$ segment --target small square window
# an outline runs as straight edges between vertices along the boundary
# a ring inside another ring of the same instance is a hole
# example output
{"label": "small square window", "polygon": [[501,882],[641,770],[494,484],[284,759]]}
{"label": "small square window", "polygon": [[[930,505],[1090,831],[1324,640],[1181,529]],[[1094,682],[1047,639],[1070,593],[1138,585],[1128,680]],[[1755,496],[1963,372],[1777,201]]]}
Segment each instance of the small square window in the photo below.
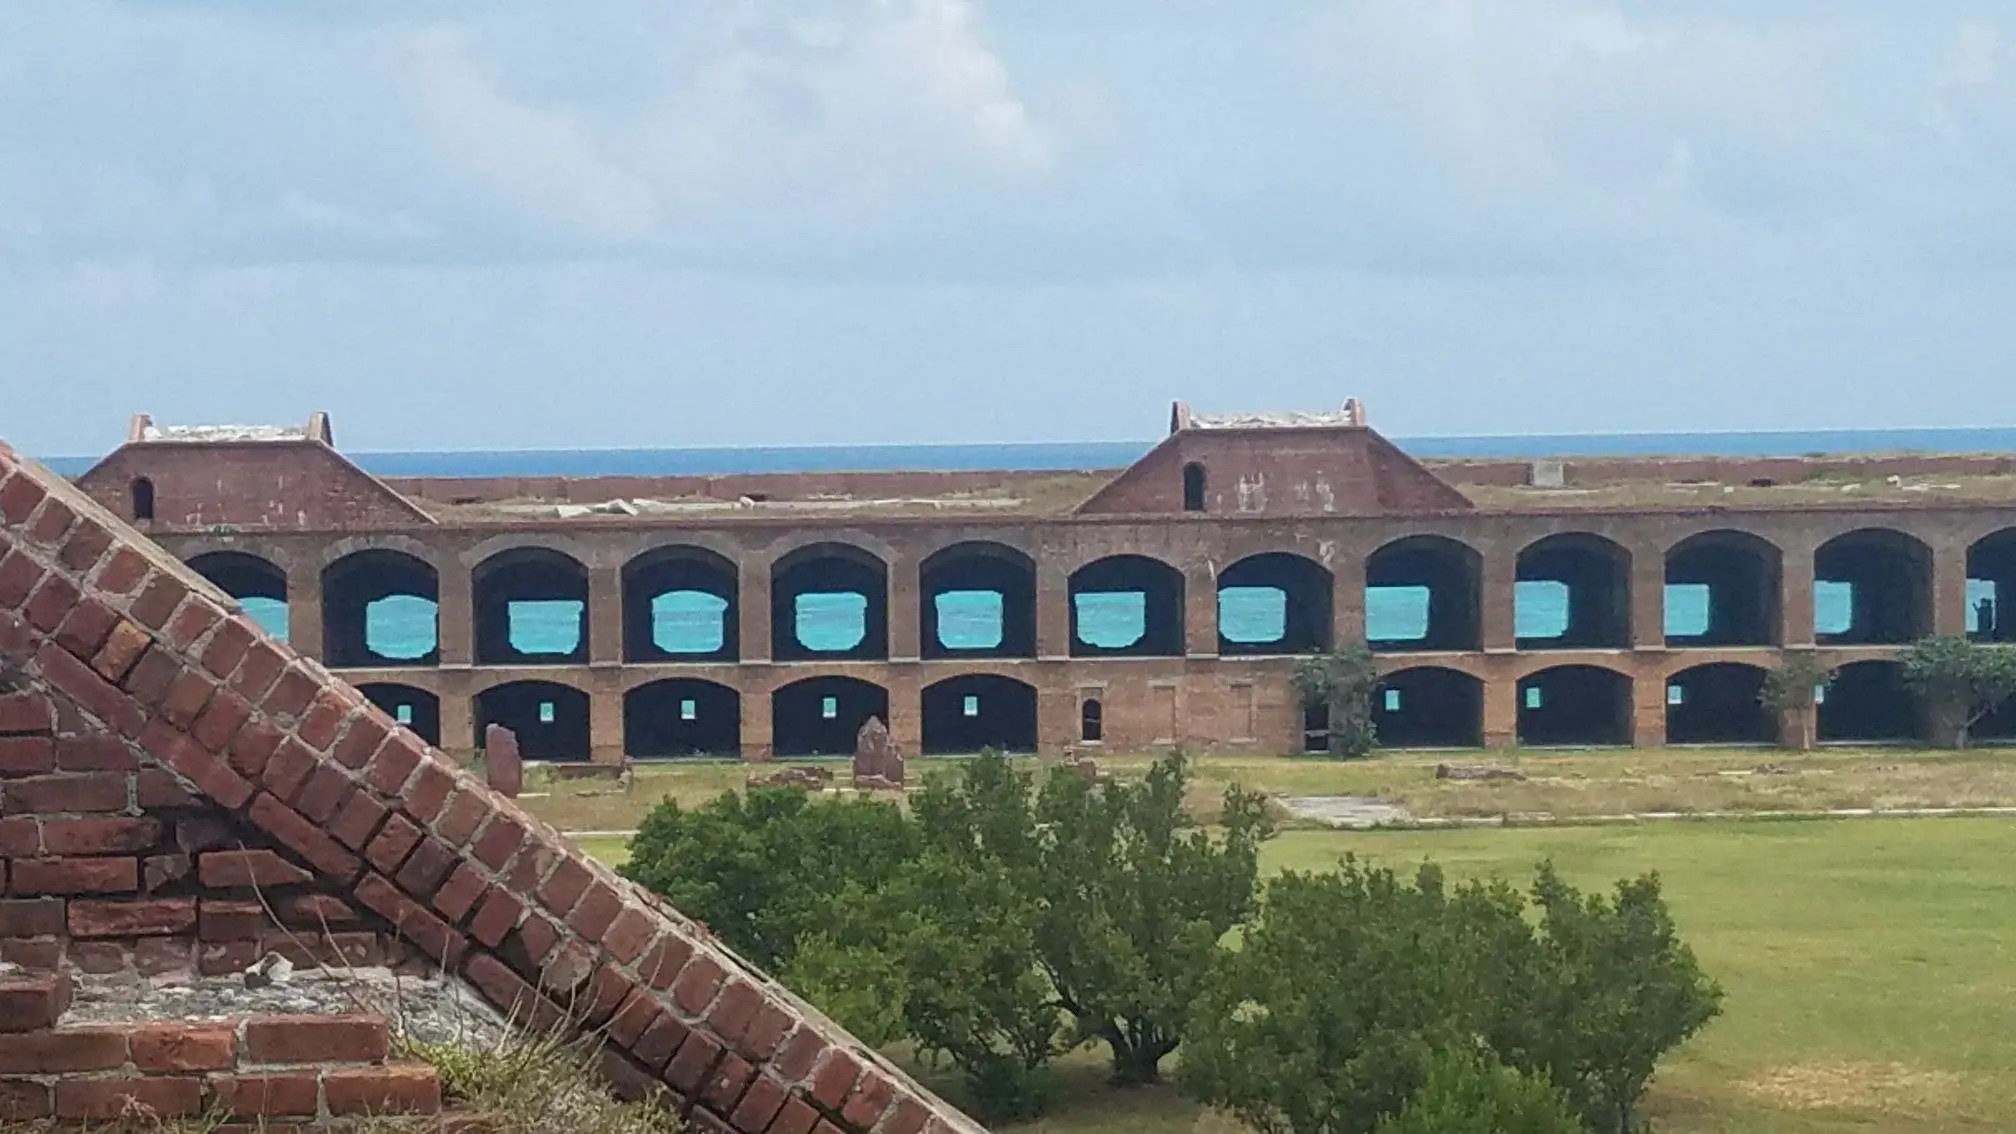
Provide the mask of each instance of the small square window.
{"label": "small square window", "polygon": [[1524,708],[1531,710],[1537,710],[1543,707],[1544,698],[1542,689],[1537,686],[1529,686],[1524,693]]}
{"label": "small square window", "polygon": [[1685,692],[1683,686],[1676,684],[1669,684],[1666,691],[1666,703],[1670,706],[1682,706],[1685,702]]}
{"label": "small square window", "polygon": [[1388,689],[1383,691],[1384,712],[1395,713],[1402,711],[1403,699],[1402,691],[1395,689]]}
{"label": "small square window", "polygon": [[403,725],[410,725],[413,721],[413,707],[409,704],[401,704],[396,707],[395,716],[396,721]]}
{"label": "small square window", "polygon": [[697,702],[692,699],[685,699],[680,702],[680,720],[685,721],[693,721],[697,719]]}
{"label": "small square window", "polygon": [[1825,703],[1827,691],[1827,687],[1823,685],[1816,685],[1814,698],[1816,705]]}
{"label": "small square window", "polygon": [[965,717],[972,718],[979,716],[980,706],[978,695],[968,695],[963,698],[962,712]]}
{"label": "small square window", "polygon": [[838,705],[837,697],[830,696],[822,698],[821,713],[823,719],[837,719]]}
{"label": "small square window", "polygon": [[554,723],[556,716],[556,707],[554,702],[544,701],[539,704],[539,723],[549,724]]}

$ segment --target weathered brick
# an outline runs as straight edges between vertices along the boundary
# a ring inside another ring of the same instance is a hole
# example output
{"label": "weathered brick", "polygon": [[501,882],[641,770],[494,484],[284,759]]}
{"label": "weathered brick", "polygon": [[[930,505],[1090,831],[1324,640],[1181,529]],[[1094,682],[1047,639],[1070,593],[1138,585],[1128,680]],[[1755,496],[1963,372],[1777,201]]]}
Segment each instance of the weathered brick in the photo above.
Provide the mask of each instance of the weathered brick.
{"label": "weathered brick", "polygon": [[74,985],[69,973],[42,972],[38,973],[11,973],[0,978],[0,1032],[25,1033],[54,1027],[71,1002]]}
{"label": "weathered brick", "polygon": [[152,644],[150,636],[138,625],[129,621],[121,620],[116,623],[91,661],[92,668],[108,681],[117,684],[124,680]]}
{"label": "weathered brick", "polygon": [[9,938],[33,937],[59,934],[64,931],[65,902],[56,898],[0,899],[0,937]]}
{"label": "weathered brick", "polygon": [[701,954],[695,956],[681,973],[671,990],[674,1003],[690,1016],[698,1016],[706,1010],[722,986],[726,975],[725,969],[709,955]]}
{"label": "weathered brick", "polygon": [[248,650],[261,635],[243,615],[220,619],[201,652],[199,661],[209,673],[220,681],[230,678],[245,657]]}
{"label": "weathered brick", "polygon": [[56,764],[56,742],[47,736],[0,736],[0,775],[32,775],[54,771]]}
{"label": "weathered brick", "polygon": [[15,812],[52,813],[77,812],[109,812],[126,810],[130,802],[130,778],[124,774],[111,772],[57,773],[7,781],[2,789],[8,810]]}
{"label": "weathered brick", "polygon": [[765,1134],[811,1134],[820,1117],[817,1109],[802,1099],[794,1097],[788,1099],[768,1128]]}
{"label": "weathered brick", "polygon": [[44,853],[55,856],[131,854],[149,849],[161,839],[162,830],[160,822],[152,818],[119,817],[111,818],[47,819],[41,824]]}
{"label": "weathered brick", "polygon": [[37,561],[18,551],[11,551],[0,557],[0,608],[19,609],[36,590],[47,573],[47,569]]}
{"label": "weathered brick", "polygon": [[32,816],[12,816],[0,820],[0,857],[13,858],[33,857],[41,854],[40,820]]}
{"label": "weathered brick", "polygon": [[54,1113],[53,1083],[26,1079],[0,1080],[0,1123],[27,1123],[52,1117]]}
{"label": "weathered brick", "polygon": [[417,946],[428,955],[450,966],[457,964],[467,948],[466,939],[379,875],[367,873],[356,887],[355,894],[358,901],[390,922],[401,937]]}
{"label": "weathered brick", "polygon": [[400,865],[419,842],[422,833],[405,816],[394,813],[387,818],[378,835],[370,844],[365,852],[367,860],[380,871],[387,874],[395,873]]}
{"label": "weathered brick", "polygon": [[503,889],[492,888],[484,898],[470,924],[471,935],[487,947],[496,948],[517,925],[524,911],[523,902]]}
{"label": "weathered brick", "polygon": [[36,651],[36,662],[48,683],[80,707],[123,735],[136,736],[146,721],[144,712],[125,692],[107,682],[81,660],[51,643],[46,642]]}
{"label": "weathered brick", "polygon": [[353,770],[363,769],[389,736],[390,730],[377,714],[365,714],[354,719],[332,750],[333,757],[344,766]]}
{"label": "weathered brick", "polygon": [[306,817],[318,823],[328,823],[338,812],[349,796],[356,793],[353,783],[341,768],[331,763],[322,763],[315,768],[294,798],[294,806]]}
{"label": "weathered brick", "polygon": [[732,1112],[729,1121],[736,1129],[744,1131],[764,1131],[782,1108],[787,1098],[785,1088],[772,1077],[758,1074],[751,1082],[740,1103]]}
{"label": "weathered brick", "polygon": [[263,783],[275,796],[283,800],[292,800],[317,766],[319,758],[305,746],[292,738],[284,738],[265,765],[262,775]]}
{"label": "weathered brick", "polygon": [[54,715],[50,701],[46,695],[38,692],[17,692],[13,693],[0,693],[0,734],[22,734],[46,732],[53,727]]}
{"label": "weathered brick", "polygon": [[356,924],[362,917],[349,903],[334,895],[317,893],[304,893],[280,897],[275,903],[276,911],[284,924],[296,927],[321,929]]}
{"label": "weathered brick", "polygon": [[57,769],[68,772],[105,771],[112,772],[129,772],[137,768],[137,762],[126,741],[118,736],[95,734],[94,735],[60,738],[56,743],[55,761]]}
{"label": "weathered brick", "polygon": [[25,472],[17,472],[7,477],[4,484],[0,484],[0,515],[10,525],[24,525],[46,497],[46,489]]}
{"label": "weathered brick", "polygon": [[207,706],[216,689],[216,684],[194,669],[184,668],[172,681],[159,709],[162,716],[177,728],[186,730],[191,727]]}
{"label": "weathered brick", "polygon": [[341,734],[343,724],[354,708],[345,697],[334,688],[323,688],[316,696],[296,727],[295,734],[300,741],[319,753],[327,753]]}
{"label": "weathered brick", "polygon": [[80,899],[69,902],[67,917],[68,932],[78,938],[100,938],[166,935],[194,931],[197,920],[197,900],[193,898],[156,898],[119,901]]}
{"label": "weathered brick", "polygon": [[206,1082],[207,1088],[223,1110],[232,1117],[250,1120],[273,1118],[312,1118],[318,1113],[321,1094],[321,1078],[318,1070],[308,1070],[210,1076]]}
{"label": "weathered brick", "polygon": [[287,737],[279,728],[263,718],[255,718],[248,721],[231,740],[227,757],[230,766],[243,777],[262,778],[269,761]]}
{"label": "weathered brick", "polygon": [[358,860],[326,833],[269,794],[261,793],[252,800],[247,816],[254,824],[273,836],[317,870],[339,881],[354,877],[361,866]]}
{"label": "weathered brick", "polygon": [[128,1050],[126,1034],[119,1029],[106,1027],[72,1027],[46,1031],[0,1035],[0,1074],[52,1074],[116,1069],[126,1062]]}
{"label": "weathered brick", "polygon": [[431,824],[439,817],[456,783],[454,776],[433,762],[429,761],[418,766],[402,797],[402,809],[417,822],[423,825]]}
{"label": "weathered brick", "polygon": [[242,697],[226,688],[214,692],[209,703],[198,716],[190,730],[192,737],[210,751],[221,755],[228,751],[230,743],[250,716],[253,707]]}
{"label": "weathered brick", "polygon": [[146,558],[130,547],[118,546],[113,548],[109,557],[104,560],[93,583],[101,592],[116,596],[127,596],[132,594],[146,577],[149,568]]}
{"label": "weathered brick", "polygon": [[320,683],[300,665],[296,664],[285,669],[261,702],[261,708],[267,713],[289,720],[295,719],[306,710],[320,688]]}
{"label": "weathered brick", "polygon": [[202,640],[224,621],[225,614],[207,599],[191,594],[182,601],[163,631],[163,636],[168,643],[186,656],[196,656]]}
{"label": "weathered brick", "polygon": [[229,677],[228,687],[256,703],[265,696],[287,664],[287,657],[276,645],[260,640],[249,647],[238,667]]}
{"label": "weathered brick", "polygon": [[198,936],[203,941],[258,940],[266,930],[268,920],[264,907],[259,902],[206,898],[200,900],[198,911]]}
{"label": "weathered brick", "polygon": [[60,548],[64,537],[71,527],[77,514],[63,501],[52,495],[44,499],[43,504],[26,526],[26,534],[36,542],[53,550]]}
{"label": "weathered brick", "polygon": [[471,846],[471,852],[478,861],[494,870],[502,870],[525,841],[528,831],[524,824],[514,817],[500,811],[492,815]]}
{"label": "weathered brick", "polygon": [[109,605],[94,597],[80,597],[69,611],[54,634],[56,643],[75,656],[86,661],[94,657],[120,619],[117,613]]}
{"label": "weathered brick", "polygon": [[658,928],[658,920],[639,907],[626,905],[601,937],[602,947],[618,961],[626,965],[636,961],[650,943]]}
{"label": "weathered brick", "polygon": [[571,857],[563,858],[539,888],[538,895],[541,905],[563,920],[574,909],[593,881],[593,875],[585,865]]}
{"label": "weathered brick", "polygon": [[678,1092],[689,1097],[697,1094],[723,1053],[722,1045],[704,1032],[690,1031],[678,1053],[664,1069],[663,1076]]}
{"label": "weathered brick", "polygon": [[813,1073],[807,1090],[810,1096],[828,1109],[838,1109],[852,1091],[863,1070],[860,1060],[843,1048],[837,1046],[829,1048]]}
{"label": "weathered brick", "polygon": [[156,645],[150,645],[120,683],[137,701],[151,708],[161,706],[169,695],[174,681],[183,673],[183,663],[171,652]]}
{"label": "weathered brick", "polygon": [[638,964],[639,978],[652,987],[661,990],[669,990],[679,978],[694,949],[691,942],[676,934],[667,934],[661,937]]}
{"label": "weathered brick", "polygon": [[11,889],[18,895],[63,894],[101,894],[131,892],[138,887],[138,860],[134,858],[42,858],[15,860],[12,865]]}
{"label": "weathered brick", "polygon": [[149,855],[141,860],[141,889],[143,893],[151,893],[188,877],[193,869],[189,856],[180,854]]}
{"label": "weathered brick", "polygon": [[244,1054],[249,1061],[262,1064],[286,1064],[323,1062],[362,1063],[386,1060],[390,1052],[390,1029],[383,1016],[331,1015],[255,1016],[246,1020],[244,1027]]}
{"label": "weathered brick", "polygon": [[325,1101],[331,1115],[435,1114],[441,1109],[441,1093],[438,1074],[433,1067],[422,1064],[389,1064],[381,1067],[331,1069],[324,1076]]}
{"label": "weathered brick", "polygon": [[[185,808],[193,805],[197,800],[174,774],[163,769],[142,768],[135,777],[137,802],[142,809],[150,811],[163,808]],[[229,807],[239,806],[249,796],[250,788],[240,780],[238,793],[234,796],[226,792],[213,790],[207,794],[211,800]]]}
{"label": "weathered brick", "polygon": [[360,790],[351,793],[340,805],[336,814],[330,821],[329,830],[342,844],[354,850],[362,850],[376,834],[380,824],[388,813],[388,808],[366,792]]}
{"label": "weathered brick", "polygon": [[408,779],[419,765],[422,756],[412,747],[401,742],[402,737],[395,735],[382,744],[365,769],[364,780],[382,795],[389,797],[400,797]]}
{"label": "weathered brick", "polygon": [[144,1076],[132,1078],[58,1080],[55,1090],[56,1117],[68,1119],[114,1119],[133,1113],[146,1113],[158,1118],[194,1117],[202,1112],[202,1080],[192,1077],[168,1076]]}
{"label": "weathered brick", "polygon": [[445,841],[458,848],[467,845],[471,837],[492,812],[492,806],[482,793],[466,789],[457,791],[450,799],[434,823],[435,832]]}
{"label": "weathered brick", "polygon": [[848,1123],[864,1128],[873,1126],[889,1107],[895,1096],[895,1085],[888,1077],[870,1066],[865,1069],[853,1092],[841,1108],[841,1118]]}
{"label": "weathered brick", "polygon": [[730,1052],[723,1055],[698,1092],[704,1103],[720,1113],[730,1113],[740,1100],[754,1073],[754,1068],[734,1053]]}
{"label": "weathered brick", "polygon": [[197,857],[198,877],[203,886],[213,888],[246,887],[269,888],[306,883],[312,880],[312,875],[268,849],[211,850]]}
{"label": "weathered brick", "polygon": [[459,861],[452,851],[439,841],[424,837],[397,873],[395,881],[410,895],[423,901],[429,899]]}
{"label": "weathered brick", "polygon": [[132,1063],[140,1071],[150,1073],[178,1073],[232,1069],[236,1064],[237,1043],[234,1029],[228,1025],[161,1024],[139,1028],[132,1032],[129,1042]]}
{"label": "weathered brick", "polygon": [[456,865],[448,878],[433,895],[431,905],[451,924],[458,924],[466,918],[487,889],[487,884],[480,874],[464,862]]}
{"label": "weathered brick", "polygon": [[111,534],[103,525],[90,518],[80,518],[64,543],[58,559],[64,566],[80,575],[88,573],[111,548],[113,541]]}

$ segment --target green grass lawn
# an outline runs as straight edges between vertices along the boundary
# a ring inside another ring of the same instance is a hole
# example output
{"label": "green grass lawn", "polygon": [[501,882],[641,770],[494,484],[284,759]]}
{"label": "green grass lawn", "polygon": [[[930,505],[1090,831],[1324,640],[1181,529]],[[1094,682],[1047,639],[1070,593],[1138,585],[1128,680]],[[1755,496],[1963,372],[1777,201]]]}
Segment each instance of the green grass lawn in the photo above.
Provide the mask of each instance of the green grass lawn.
{"label": "green grass lawn", "polygon": [[[1522,881],[1539,858],[1549,857],[1577,884],[1592,888],[1643,870],[1660,870],[1684,933],[1728,993],[1724,1016],[1668,1062],[1654,1089],[1650,1111],[1665,1134],[1814,1134],[2016,1130],[2016,925],[2016,825],[1996,819],[1775,822],[1681,822],[1633,826],[1390,833],[1286,831],[1267,850],[1268,869],[1323,869],[1348,852],[1402,867],[1432,856],[1456,875],[1501,874]],[[1168,1089],[1116,1092],[1103,1086],[1097,1056],[1088,1052],[1065,1061],[1070,1100],[1052,1119],[1012,1129],[1037,1134],[1145,1134],[1156,1131],[1233,1134],[1235,1123],[1197,1110]],[[591,853],[618,860],[623,840],[589,842]]]}

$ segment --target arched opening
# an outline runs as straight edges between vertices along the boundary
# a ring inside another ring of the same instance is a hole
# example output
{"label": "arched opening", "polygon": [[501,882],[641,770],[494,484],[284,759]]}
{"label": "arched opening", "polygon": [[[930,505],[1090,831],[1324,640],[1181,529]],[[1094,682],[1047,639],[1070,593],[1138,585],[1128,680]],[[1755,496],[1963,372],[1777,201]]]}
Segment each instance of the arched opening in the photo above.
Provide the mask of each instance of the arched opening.
{"label": "arched opening", "polygon": [[1291,553],[1265,553],[1241,559],[1218,574],[1219,652],[1224,655],[1295,654],[1329,649],[1331,638],[1334,577],[1316,561]]}
{"label": "arched opening", "polygon": [[823,659],[883,659],[888,653],[886,566],[881,559],[860,548],[840,543],[820,543],[797,549],[776,562],[772,569],[773,659],[780,661]]}
{"label": "arched opening", "polygon": [[1672,744],[1762,744],[1776,741],[1779,731],[1779,720],[1761,701],[1767,670],[1753,665],[1718,663],[1690,667],[1671,676],[1666,683],[1665,703],[1667,740]]}
{"label": "arched opening", "polygon": [[1521,680],[1517,686],[1518,706],[1517,735],[1522,746],[1628,746],[1632,737],[1632,680],[1619,672],[1592,666],[1561,666],[1540,671]]}
{"label": "arched opening", "polygon": [[1825,645],[1898,644],[1914,641],[1930,634],[1932,598],[1930,549],[1918,539],[1891,529],[1863,529],[1831,539],[1816,551],[1814,608],[1816,641]]}
{"label": "arched opening", "polygon": [[1468,545],[1446,537],[1422,535],[1399,539],[1376,550],[1367,562],[1366,616],[1368,642],[1377,651],[1435,650],[1466,651],[1480,648],[1481,556]]}
{"label": "arched opening", "polygon": [[478,664],[560,664],[585,662],[589,657],[588,576],[583,564],[563,552],[541,547],[520,547],[497,553],[478,565],[473,574],[476,660]]}
{"label": "arched opening", "polygon": [[1069,579],[1072,656],[1181,656],[1184,651],[1184,579],[1182,573],[1165,562],[1141,555],[1120,555],[1097,560],[1078,569]]}
{"label": "arched opening", "polygon": [[1904,685],[1902,665],[1894,661],[1872,660],[1843,665],[1822,691],[1817,709],[1819,741],[1835,743],[1890,743],[1915,741],[1921,734],[1918,706]]}
{"label": "arched opening", "polygon": [[589,694],[556,682],[522,681],[496,686],[479,693],[475,700],[475,734],[480,742],[489,724],[498,724],[515,732],[522,758],[552,761],[585,761],[591,757]]}
{"label": "arched opening", "polygon": [[1185,512],[1201,512],[1206,510],[1206,491],[1207,487],[1206,470],[1202,464],[1193,462],[1185,465],[1182,470],[1183,486],[1183,507]]}
{"label": "arched opening", "polygon": [[322,574],[322,595],[325,663],[333,667],[431,666],[438,664],[438,579],[433,566],[411,554],[387,549],[372,549],[352,553],[331,564]]}
{"label": "arched opening", "polygon": [[1470,674],[1446,668],[1423,666],[1386,674],[1372,695],[1378,744],[1385,748],[1475,748],[1483,745],[1483,682]]}
{"label": "arched opening", "polygon": [[130,484],[130,501],[132,517],[136,521],[151,521],[155,519],[156,511],[156,497],[154,484],[149,477],[137,477]]}
{"label": "arched opening", "polygon": [[1969,636],[1979,642],[2016,642],[2016,529],[2005,529],[1975,542],[1969,549],[1967,561],[1967,626]]}
{"label": "arched opening", "polygon": [[1668,647],[1770,646],[1779,640],[1782,557],[1777,546],[1752,534],[1729,529],[1699,533],[1673,545],[1666,557],[1663,630]]}
{"label": "arched opening", "polygon": [[988,749],[1019,753],[1035,752],[1037,745],[1037,695],[1033,685],[998,675],[975,674],[949,678],[925,687],[922,694],[922,746],[926,755],[969,754]]}
{"label": "arched opening", "polygon": [[188,560],[189,567],[239,602],[247,614],[275,639],[285,642],[288,638],[287,582],[284,571],[272,562],[259,556],[239,551],[215,551],[197,555]]}
{"label": "arched opening", "polygon": [[722,757],[739,755],[741,747],[741,700],[736,690],[714,682],[687,678],[677,678],[653,682],[633,689],[624,697],[625,747],[632,758]]}
{"label": "arched opening", "polygon": [[1630,644],[1630,553],[1610,540],[1588,533],[1563,533],[1542,538],[1522,550],[1517,558],[1514,610],[1517,645],[1519,649],[1624,648]]}
{"label": "arched opening", "polygon": [[356,687],[370,702],[431,745],[439,746],[441,738],[440,705],[437,695],[422,689],[394,683],[366,683]]}
{"label": "arched opening", "polygon": [[1101,700],[1095,697],[1087,697],[1081,702],[1080,723],[1080,740],[1085,743],[1103,743],[1103,706]]}
{"label": "arched opening", "polygon": [[628,662],[712,662],[737,660],[739,653],[738,575],[735,565],[724,557],[706,549],[684,546],[655,549],[633,558],[622,570],[624,655]]}
{"label": "arched opening", "polygon": [[965,542],[941,549],[925,559],[920,568],[920,611],[921,647],[924,658],[967,657],[1033,657],[1035,653],[1035,565],[1027,555],[1004,545],[988,542]]}
{"label": "arched opening", "polygon": [[859,731],[871,718],[888,722],[888,690],[869,682],[840,675],[805,679],[782,687],[772,694],[773,747],[776,755],[789,757],[808,756],[841,756],[854,754]]}

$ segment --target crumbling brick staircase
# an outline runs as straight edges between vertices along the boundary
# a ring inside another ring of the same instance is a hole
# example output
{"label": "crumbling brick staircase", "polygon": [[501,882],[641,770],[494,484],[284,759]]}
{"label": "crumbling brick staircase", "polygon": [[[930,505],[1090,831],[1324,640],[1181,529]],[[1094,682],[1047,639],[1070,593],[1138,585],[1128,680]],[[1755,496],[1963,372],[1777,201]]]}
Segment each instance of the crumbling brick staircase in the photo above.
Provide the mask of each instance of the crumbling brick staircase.
{"label": "crumbling brick staircase", "polygon": [[166,1116],[229,1108],[248,1116],[339,1118],[351,1106],[425,1111],[438,1104],[438,1086],[425,1069],[384,1062],[381,1021],[319,1017],[370,1035],[365,1045],[294,1046],[277,1066],[267,1038],[288,1022],[252,1019],[217,1026],[59,1025],[71,972],[230,973],[275,950],[307,963],[424,963],[460,977],[500,1010],[543,1025],[568,1019],[607,1035],[601,1066],[624,1093],[666,1092],[696,1130],[765,1134],[947,1134],[980,1129],[661,901],[615,875],[376,710],[352,688],[265,635],[230,599],[49,472],[0,446],[0,881],[0,956],[25,970],[0,989],[0,1003],[30,1006],[0,1038],[0,1118],[105,1116],[134,1099]]}

